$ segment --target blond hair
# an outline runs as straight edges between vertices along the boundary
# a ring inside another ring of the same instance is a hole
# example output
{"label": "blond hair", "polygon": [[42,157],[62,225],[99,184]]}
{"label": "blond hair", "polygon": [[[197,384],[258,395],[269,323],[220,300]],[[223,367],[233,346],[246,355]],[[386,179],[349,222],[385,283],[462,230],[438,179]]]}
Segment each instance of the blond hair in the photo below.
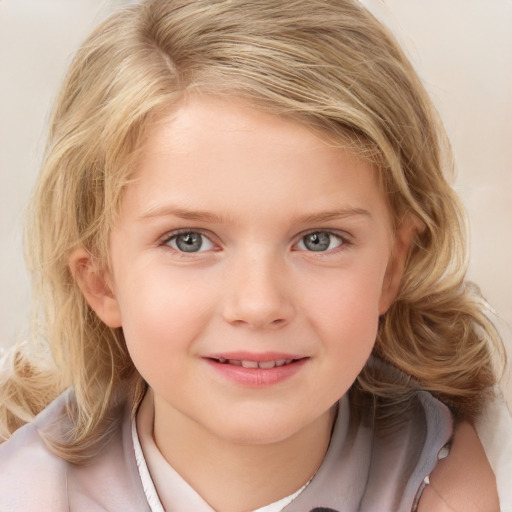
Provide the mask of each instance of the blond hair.
{"label": "blond hair", "polygon": [[[452,170],[443,127],[417,75],[393,37],[366,9],[353,0],[149,0],[119,11],[100,25],[87,39],[74,58],[57,101],[51,124],[46,158],[33,199],[26,236],[26,254],[38,307],[35,319],[37,337],[52,349],[41,366],[40,351],[29,344],[14,351],[1,377],[0,435],[4,437],[28,420],[62,390],[72,385],[75,397],[72,429],[65,444],[53,445],[54,450],[71,461],[80,462],[104,441],[108,419],[128,392],[136,403],[145,386],[129,357],[121,329],[108,329],[87,305],[70,272],[67,260],[72,250],[83,246],[98,260],[108,265],[108,236],[148,126],[192,92],[241,97],[274,114],[289,117],[318,130],[376,164],[397,228],[406,217],[415,218],[419,228],[397,299],[381,320],[374,353],[414,378],[419,385],[450,405],[457,417],[475,418],[485,398],[484,393],[495,381],[492,351],[501,351],[499,337],[483,312],[484,306],[479,294],[464,282],[467,260],[464,213],[446,178]],[[411,389],[407,383],[382,381],[370,367],[359,375],[352,391],[399,399]]]}

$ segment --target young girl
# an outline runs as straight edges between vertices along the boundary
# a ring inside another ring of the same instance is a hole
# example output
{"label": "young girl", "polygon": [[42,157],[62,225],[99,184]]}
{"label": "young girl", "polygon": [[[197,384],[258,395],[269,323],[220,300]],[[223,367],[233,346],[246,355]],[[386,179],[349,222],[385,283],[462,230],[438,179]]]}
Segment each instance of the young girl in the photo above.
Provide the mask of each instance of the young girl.
{"label": "young girl", "polygon": [[495,479],[473,426],[496,378],[492,353],[501,351],[500,341],[475,290],[464,282],[466,255],[463,213],[442,171],[450,171],[443,130],[416,74],[390,34],[359,4],[351,0],[147,0],[113,15],[93,32],[74,59],[55,107],[46,158],[33,201],[26,248],[40,308],[36,317],[39,337],[11,352],[2,374],[2,437],[8,440],[0,446],[0,511],[12,511],[314,511],[499,511]]}

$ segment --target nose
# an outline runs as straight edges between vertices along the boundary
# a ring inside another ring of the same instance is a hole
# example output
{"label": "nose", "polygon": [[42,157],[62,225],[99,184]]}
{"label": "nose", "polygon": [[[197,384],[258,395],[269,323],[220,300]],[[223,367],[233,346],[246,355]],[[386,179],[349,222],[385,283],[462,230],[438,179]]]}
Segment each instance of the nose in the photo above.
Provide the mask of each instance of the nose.
{"label": "nose", "polygon": [[267,256],[253,257],[249,260],[241,261],[231,267],[224,291],[223,316],[228,323],[238,326],[245,326],[252,329],[273,328],[279,328],[288,324],[292,319],[295,313],[292,297],[291,284],[287,278],[287,273],[274,256]]}

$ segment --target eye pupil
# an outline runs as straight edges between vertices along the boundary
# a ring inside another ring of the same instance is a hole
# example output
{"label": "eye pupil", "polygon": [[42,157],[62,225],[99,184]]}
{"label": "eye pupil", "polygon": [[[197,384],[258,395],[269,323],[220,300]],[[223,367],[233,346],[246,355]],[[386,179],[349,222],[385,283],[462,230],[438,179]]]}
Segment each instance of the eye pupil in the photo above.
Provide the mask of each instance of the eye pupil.
{"label": "eye pupil", "polygon": [[315,232],[304,236],[303,241],[305,246],[308,250],[315,251],[324,251],[328,249],[330,245],[331,241],[331,237],[329,233],[321,232]]}
{"label": "eye pupil", "polygon": [[184,233],[176,236],[175,242],[178,249],[184,252],[195,252],[201,249],[203,243],[202,240],[202,235],[199,233]]}

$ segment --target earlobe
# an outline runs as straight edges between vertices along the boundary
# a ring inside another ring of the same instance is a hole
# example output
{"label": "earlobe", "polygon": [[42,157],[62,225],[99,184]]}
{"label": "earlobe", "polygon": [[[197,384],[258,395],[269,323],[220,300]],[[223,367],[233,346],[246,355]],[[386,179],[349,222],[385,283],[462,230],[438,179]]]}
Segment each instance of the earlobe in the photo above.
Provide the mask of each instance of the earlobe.
{"label": "earlobe", "polygon": [[419,221],[409,216],[400,226],[395,234],[394,245],[385,274],[381,296],[379,304],[379,315],[384,315],[398,295],[407,260],[417,233],[422,229]]}
{"label": "earlobe", "polygon": [[68,264],[71,272],[84,297],[89,305],[103,322],[110,327],[115,328],[122,325],[120,312],[118,302],[111,288],[107,273],[98,260],[93,257],[85,248],[80,248],[73,251],[68,260]]}

